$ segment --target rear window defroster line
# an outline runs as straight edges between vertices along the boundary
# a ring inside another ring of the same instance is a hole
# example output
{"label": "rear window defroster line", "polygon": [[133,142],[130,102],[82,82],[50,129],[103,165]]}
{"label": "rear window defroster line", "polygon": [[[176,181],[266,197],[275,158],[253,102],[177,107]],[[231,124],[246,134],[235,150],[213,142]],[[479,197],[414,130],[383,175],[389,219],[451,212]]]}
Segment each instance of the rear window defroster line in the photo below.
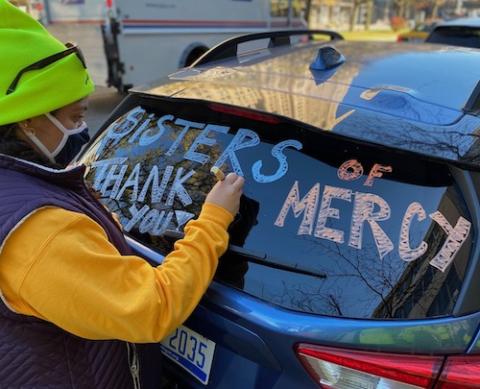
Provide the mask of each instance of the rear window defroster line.
{"label": "rear window defroster line", "polygon": [[[326,273],[315,272],[277,263],[272,262],[268,260],[266,253],[258,252],[242,248],[242,247],[230,244],[227,249],[227,251],[241,257],[247,261],[255,263],[259,265],[299,274],[301,274],[318,278],[328,278]],[[184,238],[184,233],[179,231],[171,230],[167,230],[163,233],[163,237],[173,242]]]}

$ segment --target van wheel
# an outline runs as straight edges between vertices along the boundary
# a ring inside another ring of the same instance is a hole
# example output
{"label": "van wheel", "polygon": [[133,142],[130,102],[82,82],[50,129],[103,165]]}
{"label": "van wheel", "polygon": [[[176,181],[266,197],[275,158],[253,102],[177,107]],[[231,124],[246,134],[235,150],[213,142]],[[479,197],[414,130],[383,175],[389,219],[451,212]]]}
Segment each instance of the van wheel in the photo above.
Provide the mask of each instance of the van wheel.
{"label": "van wheel", "polygon": [[206,47],[197,47],[191,51],[187,57],[186,61],[185,59],[185,65],[183,66],[189,66],[201,56],[206,52],[208,51],[208,48]]}

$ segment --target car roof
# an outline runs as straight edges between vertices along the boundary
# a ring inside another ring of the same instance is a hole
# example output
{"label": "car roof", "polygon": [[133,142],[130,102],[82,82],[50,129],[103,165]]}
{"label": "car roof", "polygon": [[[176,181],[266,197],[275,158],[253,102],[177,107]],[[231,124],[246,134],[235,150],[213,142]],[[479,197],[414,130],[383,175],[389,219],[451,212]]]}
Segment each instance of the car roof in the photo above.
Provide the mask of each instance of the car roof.
{"label": "car roof", "polygon": [[[339,132],[348,124],[353,130],[343,130],[345,135],[393,146],[457,161],[464,160],[465,153],[472,147],[472,134],[480,125],[479,118],[464,114],[464,110],[479,82],[478,69],[480,62],[480,50],[434,45],[417,45],[376,42],[358,42],[337,41],[328,43],[345,56],[345,62],[337,67],[325,70],[311,70],[309,66],[325,43],[317,42],[293,47],[284,47],[248,53],[238,58],[215,62],[200,67],[184,69],[169,76],[166,83],[152,85],[136,90],[143,93],[219,102],[277,114],[312,125],[323,130]],[[435,134],[435,140],[445,146],[443,152],[429,140],[428,151],[421,145],[425,134]],[[394,144],[386,138],[387,131],[392,135],[392,126],[397,128]],[[375,120],[375,125],[370,125],[370,134],[358,129]],[[415,146],[406,144],[412,141],[413,133],[423,134],[421,139],[415,139]]]}
{"label": "car roof", "polygon": [[476,27],[480,27],[480,18],[478,17],[474,17],[472,18],[460,18],[447,21],[439,23],[436,27],[451,26],[457,26]]}

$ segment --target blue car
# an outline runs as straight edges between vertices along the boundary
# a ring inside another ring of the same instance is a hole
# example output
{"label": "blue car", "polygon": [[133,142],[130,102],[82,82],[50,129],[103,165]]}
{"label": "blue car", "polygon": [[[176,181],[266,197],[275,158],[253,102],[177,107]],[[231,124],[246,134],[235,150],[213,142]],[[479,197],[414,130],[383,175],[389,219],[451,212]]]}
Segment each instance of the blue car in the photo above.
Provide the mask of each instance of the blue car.
{"label": "blue car", "polygon": [[460,46],[478,49],[480,48],[480,17],[475,18],[460,18],[437,24],[433,30],[429,34],[426,39],[426,42],[431,43],[446,45]]}
{"label": "blue car", "polygon": [[[184,225],[198,214],[204,198],[216,179],[209,171],[214,166],[243,175],[247,179],[239,212],[230,229],[230,247],[221,260],[213,283],[190,318],[160,344],[159,372],[170,387],[213,388],[396,388],[480,388],[480,248],[479,244],[480,190],[480,52],[432,45],[398,45],[394,43],[345,42],[339,34],[327,31],[276,31],[234,38],[214,47],[190,67],[182,69],[156,84],[132,90],[106,122],[79,160],[89,166],[86,180],[110,211],[118,213],[131,246],[153,265],[158,265],[182,236]],[[320,35],[330,37],[330,41],[313,39]]]}

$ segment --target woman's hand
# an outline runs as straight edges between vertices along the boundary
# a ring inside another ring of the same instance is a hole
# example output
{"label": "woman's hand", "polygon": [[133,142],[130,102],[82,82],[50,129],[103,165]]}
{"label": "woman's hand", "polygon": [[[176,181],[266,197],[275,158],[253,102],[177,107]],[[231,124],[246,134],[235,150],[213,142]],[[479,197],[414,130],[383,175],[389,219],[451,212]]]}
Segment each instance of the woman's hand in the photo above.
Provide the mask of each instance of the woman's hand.
{"label": "woman's hand", "polygon": [[239,212],[240,198],[243,192],[244,178],[234,173],[229,173],[224,180],[217,182],[207,196],[205,202],[211,203],[222,207],[228,211],[234,216]]}

